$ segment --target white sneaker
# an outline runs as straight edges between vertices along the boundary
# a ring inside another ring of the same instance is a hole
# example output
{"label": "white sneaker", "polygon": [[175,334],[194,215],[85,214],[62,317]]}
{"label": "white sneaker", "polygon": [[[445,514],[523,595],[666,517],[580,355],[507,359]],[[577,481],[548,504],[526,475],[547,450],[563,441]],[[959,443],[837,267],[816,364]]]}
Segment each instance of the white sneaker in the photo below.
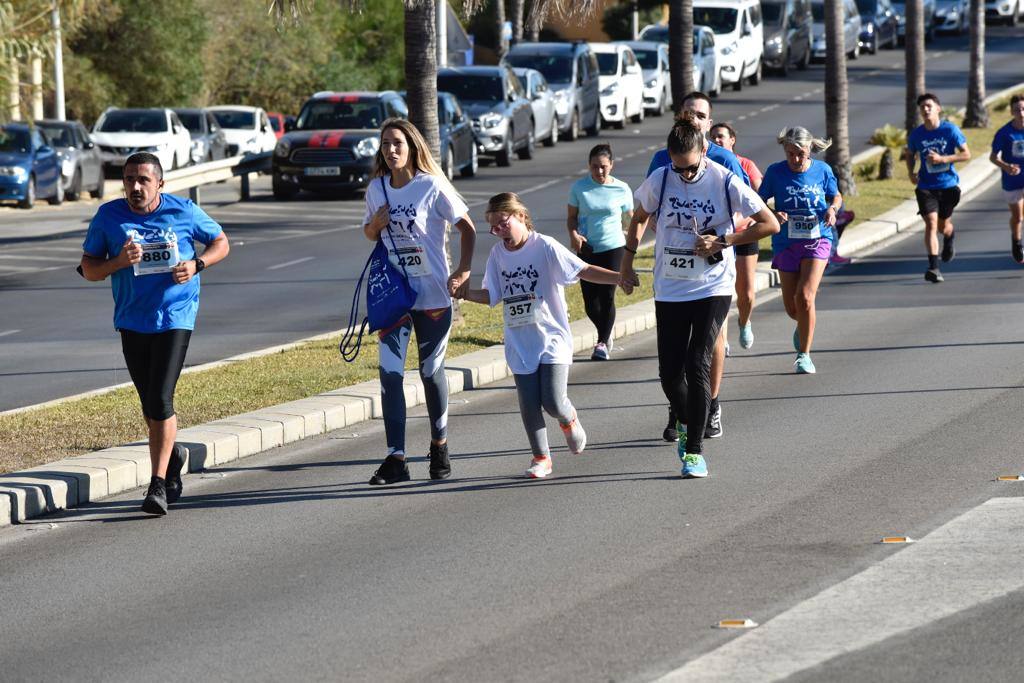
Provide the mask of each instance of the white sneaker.
{"label": "white sneaker", "polygon": [[574,414],[572,422],[567,425],[560,425],[566,440],[567,445],[571,453],[578,455],[584,451],[587,440],[586,434],[579,420],[578,415]]}
{"label": "white sneaker", "polygon": [[552,470],[552,461],[550,457],[544,456],[533,458],[530,467],[526,470],[525,475],[528,478],[535,479],[544,478],[551,474]]}
{"label": "white sneaker", "polygon": [[610,356],[609,352],[610,350],[606,344],[602,343],[598,343],[593,350],[591,358],[593,360],[609,360]]}

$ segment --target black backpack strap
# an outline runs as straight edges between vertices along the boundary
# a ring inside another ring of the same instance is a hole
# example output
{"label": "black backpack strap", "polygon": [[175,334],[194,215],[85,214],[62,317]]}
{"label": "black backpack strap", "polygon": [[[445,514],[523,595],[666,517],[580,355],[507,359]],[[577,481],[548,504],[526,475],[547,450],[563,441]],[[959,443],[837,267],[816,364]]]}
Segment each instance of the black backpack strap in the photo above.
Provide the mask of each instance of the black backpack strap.
{"label": "black backpack strap", "polygon": [[730,172],[726,178],[725,187],[725,194],[730,221],[735,233],[735,225],[734,216],[729,189],[731,180],[737,176]]}

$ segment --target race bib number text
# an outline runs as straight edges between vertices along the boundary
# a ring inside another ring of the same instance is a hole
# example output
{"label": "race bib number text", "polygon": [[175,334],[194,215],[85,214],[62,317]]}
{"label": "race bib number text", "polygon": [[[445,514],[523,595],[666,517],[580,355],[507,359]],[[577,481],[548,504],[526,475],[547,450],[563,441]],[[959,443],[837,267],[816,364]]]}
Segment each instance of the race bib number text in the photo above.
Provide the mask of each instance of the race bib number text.
{"label": "race bib number text", "polygon": [[700,257],[691,249],[672,247],[665,246],[662,258],[662,266],[664,275],[667,279],[684,280],[699,280],[703,278],[706,267],[706,260]]}
{"label": "race bib number text", "polygon": [[820,221],[817,216],[811,215],[789,215],[789,237],[792,239],[817,239],[821,237]]}
{"label": "race bib number text", "polygon": [[506,328],[515,328],[535,324],[539,321],[539,302],[533,293],[504,298],[503,302],[504,306],[504,320]]}
{"label": "race bib number text", "polygon": [[168,272],[180,262],[177,242],[154,242],[152,243],[141,243],[142,252],[141,261],[134,265],[134,272],[136,276]]}
{"label": "race bib number text", "polygon": [[431,273],[430,265],[423,247],[418,245],[408,246],[397,247],[391,251],[392,259],[395,265],[400,269],[404,266],[405,270],[410,277],[424,277]]}

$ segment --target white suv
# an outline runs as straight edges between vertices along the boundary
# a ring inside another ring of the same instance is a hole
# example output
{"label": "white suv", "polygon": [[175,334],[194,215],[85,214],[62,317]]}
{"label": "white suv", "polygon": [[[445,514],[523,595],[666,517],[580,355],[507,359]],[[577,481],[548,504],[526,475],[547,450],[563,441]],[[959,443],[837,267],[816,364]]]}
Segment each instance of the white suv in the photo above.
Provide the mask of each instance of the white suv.
{"label": "white suv", "polygon": [[762,73],[763,29],[760,0],[693,0],[693,24],[710,27],[714,33],[722,84],[731,85],[734,90],[740,90],[745,79],[753,86],[760,82]]}
{"label": "white suv", "polygon": [[209,109],[223,130],[228,144],[227,156],[232,157],[249,153],[257,153],[272,151],[277,143],[277,137],[272,128],[266,113],[262,108],[238,105],[212,106]]}
{"label": "white suv", "polygon": [[158,157],[165,172],[189,164],[191,156],[191,135],[172,110],[164,108],[140,109],[128,109],[108,108],[95,123],[92,135],[93,142],[99,146],[101,158],[105,169],[121,169],[127,157],[136,152],[150,152]]}
{"label": "white suv", "polygon": [[625,45],[616,43],[591,43],[590,46],[596,56],[599,68],[600,109],[603,121],[616,127],[624,128],[627,116],[636,123],[644,121],[644,79],[642,70],[631,48]]}

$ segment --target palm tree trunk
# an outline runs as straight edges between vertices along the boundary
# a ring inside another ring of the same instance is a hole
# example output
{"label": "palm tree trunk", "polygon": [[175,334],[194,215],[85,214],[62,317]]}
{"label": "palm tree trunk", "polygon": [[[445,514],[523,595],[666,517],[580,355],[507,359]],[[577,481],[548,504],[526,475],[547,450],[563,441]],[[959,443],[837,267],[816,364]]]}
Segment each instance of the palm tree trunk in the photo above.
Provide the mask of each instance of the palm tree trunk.
{"label": "palm tree trunk", "polygon": [[508,45],[504,38],[504,26],[506,21],[505,0],[493,0],[495,9],[495,19],[497,34],[496,50],[499,61],[504,57],[508,50]]}
{"label": "palm tree trunk", "polygon": [[525,0],[512,0],[512,12],[513,42],[518,43],[522,41],[523,37],[524,7]]}
{"label": "palm tree trunk", "polygon": [[986,128],[990,119],[984,101],[986,96],[984,63],[985,41],[985,4],[983,0],[970,0],[970,64],[967,99],[966,115],[963,123],[966,128]]}
{"label": "palm tree trunk", "polygon": [[531,42],[537,42],[539,39],[539,34],[550,8],[551,0],[543,2],[537,0],[533,0],[527,20],[527,40]]}
{"label": "palm tree trunk", "polygon": [[905,74],[906,88],[905,111],[905,127],[908,132],[917,126],[920,120],[916,99],[921,94],[925,92],[925,72],[924,17],[922,0],[907,0],[905,7],[906,11],[905,24]]}
{"label": "palm tree trunk", "polygon": [[435,0],[418,0],[406,3],[404,13],[405,24],[404,37],[406,48],[405,61],[406,99],[410,114],[410,120],[424,136],[435,159],[440,159],[440,146],[437,107],[437,70],[436,61]]}
{"label": "palm tree trunk", "polygon": [[669,0],[669,57],[673,110],[678,112],[682,106],[685,95],[693,91],[695,87],[693,80],[693,0]]}
{"label": "palm tree trunk", "polygon": [[826,39],[825,94],[826,129],[827,135],[832,141],[832,146],[826,151],[826,161],[830,164],[837,179],[840,192],[845,196],[856,195],[856,188],[850,160],[850,148],[848,128],[848,88],[846,50],[844,35],[844,13],[843,0],[825,0],[825,35]]}

